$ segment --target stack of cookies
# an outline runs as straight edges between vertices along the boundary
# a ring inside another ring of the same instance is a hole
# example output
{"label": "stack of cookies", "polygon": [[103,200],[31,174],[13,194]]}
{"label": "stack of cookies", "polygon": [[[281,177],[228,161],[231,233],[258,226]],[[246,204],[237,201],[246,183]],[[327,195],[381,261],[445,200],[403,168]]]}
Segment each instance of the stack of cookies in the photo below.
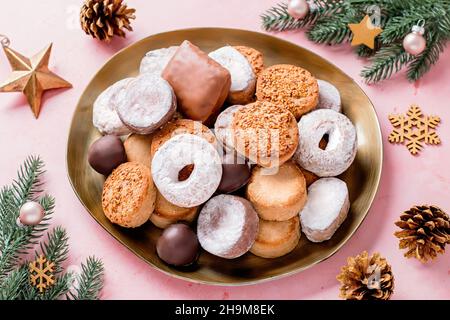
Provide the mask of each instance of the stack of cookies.
{"label": "stack of cookies", "polygon": [[93,106],[93,125],[104,135],[92,144],[87,158],[92,168],[107,177],[103,188],[102,205],[105,215],[111,222],[126,228],[135,228],[149,222],[164,230],[155,249],[162,260],[171,265],[184,266],[195,262],[200,248],[218,257],[233,259],[249,253],[265,258],[276,258],[287,254],[297,247],[302,231],[310,241],[321,242],[330,239],[346,217],[350,206],[346,183],[336,177],[348,169],[356,155],[357,140],[355,127],[341,111],[340,93],[332,84],[315,78],[311,73],[301,67],[284,64],[265,67],[263,54],[254,48],[242,46],[225,46],[207,54],[187,40],[178,46],[153,50],[147,53],[141,63],[139,77],[120,80],[99,95]]}

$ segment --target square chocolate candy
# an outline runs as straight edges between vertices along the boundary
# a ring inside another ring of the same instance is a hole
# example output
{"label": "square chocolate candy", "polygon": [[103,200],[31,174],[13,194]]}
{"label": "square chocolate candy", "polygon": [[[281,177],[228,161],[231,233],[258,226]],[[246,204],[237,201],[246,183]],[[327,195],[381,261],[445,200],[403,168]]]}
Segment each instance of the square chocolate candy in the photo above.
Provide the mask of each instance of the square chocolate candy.
{"label": "square chocolate candy", "polygon": [[208,123],[218,112],[226,99],[230,89],[231,83],[231,77],[228,71],[193,44],[186,40],[180,46],[164,70],[162,75],[172,86],[177,97],[178,107],[183,114],[190,119]]}

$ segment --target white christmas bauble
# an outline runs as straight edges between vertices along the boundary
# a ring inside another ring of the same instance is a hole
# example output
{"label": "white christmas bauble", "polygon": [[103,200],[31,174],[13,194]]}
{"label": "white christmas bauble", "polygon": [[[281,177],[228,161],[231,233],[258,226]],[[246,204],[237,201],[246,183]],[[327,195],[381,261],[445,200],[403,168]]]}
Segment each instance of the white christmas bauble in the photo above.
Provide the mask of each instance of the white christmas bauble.
{"label": "white christmas bauble", "polygon": [[308,2],[305,0],[290,0],[288,4],[288,11],[289,15],[296,19],[301,19],[305,18],[308,14],[310,10]]}
{"label": "white christmas bauble", "polygon": [[39,224],[42,220],[44,218],[45,214],[44,207],[43,209],[42,205],[37,202],[33,201],[29,201],[25,203],[24,203],[20,209],[19,212],[19,216],[18,218],[19,222],[23,225],[31,226],[35,226]]}
{"label": "white christmas bauble", "polygon": [[412,55],[417,55],[421,53],[425,50],[426,46],[426,41],[424,37],[423,36],[424,31],[422,27],[415,26],[414,28],[413,26],[413,31],[406,36],[403,41],[403,46],[406,52],[407,52]]}

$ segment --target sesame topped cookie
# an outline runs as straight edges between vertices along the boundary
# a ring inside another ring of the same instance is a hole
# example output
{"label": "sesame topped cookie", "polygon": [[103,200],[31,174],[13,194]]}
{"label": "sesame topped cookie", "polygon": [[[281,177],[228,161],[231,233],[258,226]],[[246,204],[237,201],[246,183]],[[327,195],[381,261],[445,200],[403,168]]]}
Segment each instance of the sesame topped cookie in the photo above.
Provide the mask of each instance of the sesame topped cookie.
{"label": "sesame topped cookie", "polygon": [[318,83],[315,77],[308,71],[300,67],[284,64],[272,66],[264,70],[258,78],[256,94],[258,100],[271,102],[281,106],[288,110],[294,115],[297,120],[304,114],[312,110],[317,106],[319,99],[319,92]]}
{"label": "sesame topped cookie", "polygon": [[270,168],[278,166],[290,159],[297,148],[299,139],[298,130],[294,116],[288,110],[271,103],[258,101],[239,109],[234,115],[232,129],[235,149],[241,154],[261,166]]}

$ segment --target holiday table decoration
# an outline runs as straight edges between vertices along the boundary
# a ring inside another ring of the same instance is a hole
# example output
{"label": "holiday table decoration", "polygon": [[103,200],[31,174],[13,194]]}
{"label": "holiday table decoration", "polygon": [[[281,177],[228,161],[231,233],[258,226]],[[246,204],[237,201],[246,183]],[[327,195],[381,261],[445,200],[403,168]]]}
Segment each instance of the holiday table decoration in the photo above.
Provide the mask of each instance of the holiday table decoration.
{"label": "holiday table decoration", "polygon": [[394,287],[394,277],[391,268],[386,259],[382,257],[379,253],[375,253],[370,257],[367,251],[366,251],[355,257],[349,257],[346,266],[342,267],[341,272],[336,278],[341,284],[340,293],[340,297],[349,300],[388,300],[393,293]]}
{"label": "holiday table decoration", "polygon": [[55,280],[54,269],[55,265],[53,262],[49,261],[41,254],[36,260],[29,263],[29,267],[30,279],[32,285],[38,289],[40,293],[42,293],[51,286],[55,284]]}
{"label": "holiday table decoration", "polygon": [[42,101],[42,96],[45,91],[53,89],[66,88],[72,88],[71,84],[54,73],[50,71],[48,67],[52,44],[51,44],[35,55],[30,58],[28,58],[10,48],[10,41],[5,35],[0,35],[1,43],[4,51],[12,69],[12,73],[4,82],[0,84],[0,92],[21,92],[25,95],[30,106],[36,118],[38,118],[40,113]]}
{"label": "holiday table decoration", "polygon": [[83,31],[87,34],[99,40],[108,42],[115,36],[125,37],[126,35],[124,29],[131,31],[133,30],[130,23],[130,20],[135,19],[135,9],[130,8],[121,0],[85,0],[80,12],[80,21]]}
{"label": "holiday table decoration", "polygon": [[418,105],[412,105],[406,114],[406,115],[389,114],[389,120],[394,128],[387,139],[392,143],[402,144],[406,143],[406,146],[412,155],[417,155],[422,149],[424,144],[433,145],[437,145],[441,143],[440,139],[435,130],[440,122],[440,117],[436,116],[425,116]]}
{"label": "holiday table decoration", "polygon": [[403,213],[395,225],[402,229],[401,231],[396,231],[395,236],[400,239],[399,246],[400,249],[407,249],[404,255],[408,258],[414,257],[423,263],[436,258],[438,254],[444,254],[446,244],[450,244],[450,222],[449,215],[437,206],[421,205],[423,206],[415,206]]}
{"label": "holiday table decoration", "polygon": [[29,201],[24,203],[21,207],[19,211],[19,216],[16,222],[20,225],[26,225],[30,226],[33,225],[33,226],[37,225],[41,222],[45,215],[45,211],[41,204],[39,202],[33,201]]}
{"label": "holiday table decoration", "polygon": [[370,49],[374,49],[375,38],[382,32],[382,29],[373,25],[369,16],[367,14],[360,23],[354,24],[348,24],[348,26],[353,33],[351,45],[353,46],[362,45],[362,44],[370,48]]}
{"label": "holiday table decoration", "polygon": [[[402,1],[392,0],[373,1],[369,0],[291,0],[286,3],[282,3],[271,8],[261,15],[263,29],[270,31],[280,31],[297,29],[307,27],[307,34],[309,39],[314,42],[335,45],[347,42],[369,44],[369,46],[361,45],[356,48],[356,54],[361,57],[369,58],[369,65],[362,70],[361,75],[367,82],[377,82],[391,77],[393,73],[400,71],[403,67],[407,67],[407,78],[411,81],[418,80],[439,60],[439,56],[450,39],[450,0],[406,0]],[[358,24],[367,15],[371,15],[369,20],[380,22],[377,26],[384,31],[375,39],[373,47],[371,41],[357,41],[361,36],[374,38],[367,29],[365,34],[352,32],[352,25]]]}
{"label": "holiday table decoration", "polygon": [[[41,196],[43,165],[41,158],[30,156],[19,169],[17,178],[12,185],[3,187],[0,192],[0,300],[52,300],[64,298],[71,299],[97,299],[103,286],[103,263],[95,257],[89,257],[81,266],[81,272],[77,274],[69,272],[64,272],[62,264],[67,258],[69,251],[66,230],[58,226],[46,233],[46,240],[38,241],[49,227],[49,222],[55,206],[55,199],[48,195]],[[20,215],[25,209],[33,216],[36,212],[45,212],[44,217],[37,224],[35,219],[32,224],[22,224],[16,222]],[[33,250],[35,257],[32,262],[27,262],[27,254],[31,254]],[[38,249],[34,247],[39,243]],[[72,285],[75,280],[77,285]]]}

